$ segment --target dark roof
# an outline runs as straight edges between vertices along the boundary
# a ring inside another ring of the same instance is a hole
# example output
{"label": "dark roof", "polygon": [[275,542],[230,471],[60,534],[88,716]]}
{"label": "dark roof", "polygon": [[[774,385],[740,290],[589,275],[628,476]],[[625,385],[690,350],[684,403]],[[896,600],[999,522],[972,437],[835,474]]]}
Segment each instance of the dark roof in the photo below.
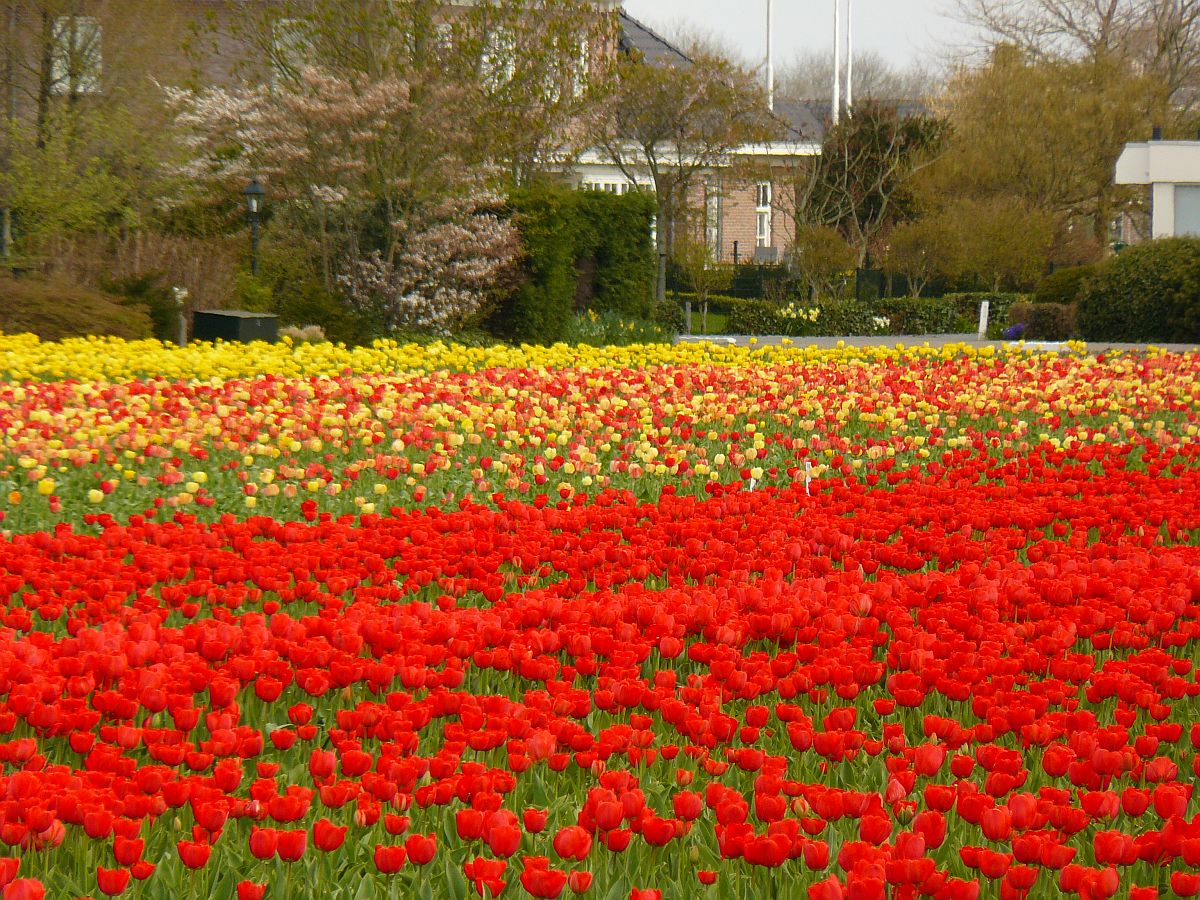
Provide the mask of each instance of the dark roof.
{"label": "dark roof", "polygon": [[824,137],[830,115],[830,102],[826,101],[823,105],[818,101],[796,101],[784,100],[776,97],[773,115],[787,127],[789,139],[802,141],[821,142]]}
{"label": "dark roof", "polygon": [[[776,98],[774,116],[784,123],[789,133],[789,139],[819,142],[823,141],[831,119],[831,99],[803,100],[795,101]],[[898,101],[890,100],[872,100],[876,104],[894,109],[898,117],[903,119],[930,114],[931,110],[926,104],[907,100]]]}
{"label": "dark roof", "polygon": [[656,65],[689,66],[693,61],[684,53],[644,24],[635,19],[622,10],[618,10],[618,15],[621,33],[618,42],[619,51],[626,53],[638,53],[646,62]]}

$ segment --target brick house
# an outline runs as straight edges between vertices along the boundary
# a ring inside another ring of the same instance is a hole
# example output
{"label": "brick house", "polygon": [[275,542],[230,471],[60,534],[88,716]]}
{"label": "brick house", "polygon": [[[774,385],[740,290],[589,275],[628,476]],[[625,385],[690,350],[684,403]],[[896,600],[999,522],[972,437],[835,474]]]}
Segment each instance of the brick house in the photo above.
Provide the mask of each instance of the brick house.
{"label": "brick house", "polygon": [[[748,181],[727,170],[716,169],[707,173],[702,185],[694,188],[689,205],[702,214],[705,237],[716,261],[729,263],[780,262],[794,238],[794,219],[788,212],[793,206],[786,194],[796,162],[819,153],[824,130],[823,107],[778,103],[774,110],[783,139],[770,143],[739,148],[735,154],[738,163],[750,163],[763,177]],[[652,30],[620,9],[616,11],[619,35],[616,52],[638,54],[649,65],[690,65],[687,55]],[[584,152],[567,178],[582,189],[622,194],[635,188],[631,178],[598,151]],[[640,189],[652,188],[649,177],[638,177]]]}

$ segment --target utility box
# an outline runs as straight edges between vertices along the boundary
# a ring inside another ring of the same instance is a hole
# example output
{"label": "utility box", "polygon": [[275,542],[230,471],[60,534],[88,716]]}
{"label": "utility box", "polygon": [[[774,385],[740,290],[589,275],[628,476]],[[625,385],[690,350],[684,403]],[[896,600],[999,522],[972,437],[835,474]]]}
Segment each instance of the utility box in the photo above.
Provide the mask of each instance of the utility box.
{"label": "utility box", "polygon": [[273,343],[278,340],[278,317],[272,314],[235,310],[205,310],[195,312],[193,322],[193,339],[200,341],[214,341],[218,340],[236,342],[263,341]]}

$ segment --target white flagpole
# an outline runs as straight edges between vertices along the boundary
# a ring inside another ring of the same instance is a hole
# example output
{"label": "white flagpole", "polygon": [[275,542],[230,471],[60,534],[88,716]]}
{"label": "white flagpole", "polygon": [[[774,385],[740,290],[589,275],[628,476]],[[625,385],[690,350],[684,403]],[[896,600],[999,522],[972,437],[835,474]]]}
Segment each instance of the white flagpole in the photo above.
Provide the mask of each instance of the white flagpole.
{"label": "white flagpole", "polygon": [[853,15],[852,10],[853,0],[847,0],[847,22],[846,26],[847,36],[846,108],[848,115],[852,115],[853,103]]}
{"label": "white flagpole", "polygon": [[840,118],[841,96],[840,74],[841,64],[841,33],[840,10],[841,0],[834,0],[834,54],[833,77],[832,121],[834,125],[838,125]]}
{"label": "white flagpole", "polygon": [[774,112],[774,95],[775,91],[774,78],[773,49],[774,14],[774,0],[767,0],[767,44],[766,67],[768,109]]}

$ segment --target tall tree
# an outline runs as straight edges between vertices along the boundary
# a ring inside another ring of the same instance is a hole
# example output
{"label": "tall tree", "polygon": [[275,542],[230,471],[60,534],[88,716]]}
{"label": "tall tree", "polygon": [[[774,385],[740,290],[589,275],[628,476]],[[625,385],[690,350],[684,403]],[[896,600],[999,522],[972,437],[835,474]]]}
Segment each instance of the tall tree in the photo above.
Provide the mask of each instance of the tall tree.
{"label": "tall tree", "polygon": [[778,126],[767,112],[763,89],[754,74],[722,57],[699,54],[676,65],[653,65],[635,55],[620,56],[613,72],[614,86],[593,138],[607,159],[641,190],[641,185],[648,177],[656,196],[658,269],[656,296],[661,301],[665,296],[667,260],[677,233],[688,227],[689,197],[701,174],[728,165],[733,151],[742,146],[772,137]]}
{"label": "tall tree", "polygon": [[856,106],[855,112],[827,130],[820,156],[798,161],[793,168],[794,191],[780,192],[785,212],[795,217],[798,233],[808,226],[836,227],[853,248],[859,267],[865,266],[890,228],[916,214],[913,181],[916,176],[941,156],[949,129],[945,120],[928,114],[901,115],[894,107],[872,102]]}
{"label": "tall tree", "polygon": [[171,0],[5,0],[1,5],[4,62],[0,67],[0,90],[5,108],[0,155],[0,203],[6,208],[0,236],[7,254],[18,238],[32,251],[50,237],[72,230],[127,230],[151,215],[159,188],[159,164],[168,147],[165,126],[169,119],[154,80],[170,81],[184,72],[179,52],[186,36],[183,21]]}
{"label": "tall tree", "polygon": [[[606,48],[615,42],[615,19],[588,0],[502,0],[449,6],[442,0],[354,0],[279,0],[235,24],[241,39],[256,49],[255,58],[268,60],[271,71],[246,74],[279,82],[296,81],[303,66],[312,66],[345,78],[397,79],[411,86],[411,103],[420,107],[431,96],[459,140],[456,155],[470,162],[496,165],[507,172],[513,185],[525,183],[538,172],[559,166],[579,151],[586,121],[606,83],[602,69]],[[414,156],[427,153],[423,135],[411,145]]]}
{"label": "tall tree", "polygon": [[1194,112],[1200,99],[1200,0],[957,0],[960,18],[979,29],[989,45],[1013,44],[1037,60],[1118,60],[1149,76],[1159,86],[1160,115]]}
{"label": "tall tree", "polygon": [[941,197],[1016,197],[1029,206],[1056,214],[1062,228],[1083,221],[1101,246],[1106,245],[1111,219],[1132,197],[1131,189],[1113,184],[1113,167],[1126,142],[1148,133],[1158,83],[1119,58],[1107,56],[1072,61],[1034,58],[1013,45],[1001,45],[992,52],[986,66],[957,72],[941,101],[954,130],[947,154],[930,173],[930,190]]}

